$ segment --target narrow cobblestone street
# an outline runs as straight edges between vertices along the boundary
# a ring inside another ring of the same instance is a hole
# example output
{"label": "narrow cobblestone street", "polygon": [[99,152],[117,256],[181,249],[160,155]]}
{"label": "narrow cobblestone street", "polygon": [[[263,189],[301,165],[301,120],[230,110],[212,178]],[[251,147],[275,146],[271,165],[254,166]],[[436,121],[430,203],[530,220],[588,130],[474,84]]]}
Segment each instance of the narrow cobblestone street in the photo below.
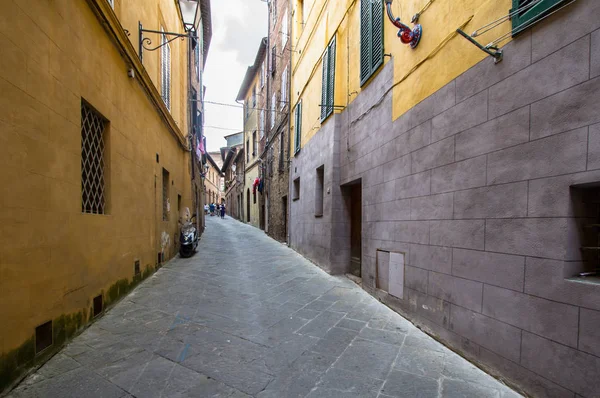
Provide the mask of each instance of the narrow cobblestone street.
{"label": "narrow cobblestone street", "polygon": [[21,397],[312,397],[519,397],[514,392],[432,339],[370,296],[346,278],[330,276],[285,246],[270,239],[261,231],[228,218],[207,217],[207,228],[197,253],[193,258],[173,260],[142,284],[20,385],[10,396]]}

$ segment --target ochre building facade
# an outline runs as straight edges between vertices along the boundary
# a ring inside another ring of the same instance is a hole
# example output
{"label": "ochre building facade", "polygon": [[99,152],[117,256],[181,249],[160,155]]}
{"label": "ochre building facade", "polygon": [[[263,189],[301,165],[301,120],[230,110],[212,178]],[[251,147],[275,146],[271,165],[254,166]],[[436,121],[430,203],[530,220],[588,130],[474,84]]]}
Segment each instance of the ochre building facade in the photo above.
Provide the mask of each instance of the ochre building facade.
{"label": "ochre building facade", "polygon": [[[168,0],[145,0],[33,1],[7,0],[0,2],[0,30],[2,53],[0,64],[0,136],[2,140],[2,170],[0,174],[3,189],[0,213],[3,236],[0,261],[0,391],[8,387],[27,368],[48,358],[68,339],[162,263],[175,255],[179,221],[187,217],[198,203],[201,187],[196,186],[192,192],[189,136],[192,124],[188,100],[189,40],[175,40],[161,50],[144,52],[142,62],[138,53],[138,21],[147,29],[185,33],[178,4]],[[202,1],[203,25],[210,32],[209,1]],[[196,51],[201,64],[210,39],[205,37],[204,46]],[[154,44],[161,43],[161,35],[148,35]]]}

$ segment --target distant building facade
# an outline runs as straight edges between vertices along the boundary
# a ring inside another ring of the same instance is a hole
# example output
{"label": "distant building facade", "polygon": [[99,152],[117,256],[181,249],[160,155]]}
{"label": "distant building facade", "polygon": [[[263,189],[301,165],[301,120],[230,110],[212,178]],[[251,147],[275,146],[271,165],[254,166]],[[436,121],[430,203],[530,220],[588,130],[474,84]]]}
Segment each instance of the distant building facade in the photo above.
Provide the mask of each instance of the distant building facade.
{"label": "distant building facade", "polygon": [[259,142],[264,132],[264,124],[266,100],[266,94],[264,64],[266,53],[266,38],[263,38],[260,43],[254,64],[248,68],[238,94],[237,101],[244,103],[243,117],[244,123],[244,146],[245,160],[244,183],[244,221],[260,229],[262,211],[259,201],[262,188],[260,181],[262,177],[262,162],[259,156]]}
{"label": "distant building facade", "polygon": [[269,23],[268,50],[266,59],[267,69],[267,111],[264,123],[265,134],[262,140],[262,150],[261,155],[264,179],[264,193],[261,197],[261,207],[264,213],[263,220],[264,230],[273,238],[283,242],[287,242],[289,175],[289,166],[290,142],[289,137],[290,121],[289,116],[290,108],[289,104],[291,81],[291,55],[292,51],[291,30],[291,15],[290,2],[286,0],[269,2]]}

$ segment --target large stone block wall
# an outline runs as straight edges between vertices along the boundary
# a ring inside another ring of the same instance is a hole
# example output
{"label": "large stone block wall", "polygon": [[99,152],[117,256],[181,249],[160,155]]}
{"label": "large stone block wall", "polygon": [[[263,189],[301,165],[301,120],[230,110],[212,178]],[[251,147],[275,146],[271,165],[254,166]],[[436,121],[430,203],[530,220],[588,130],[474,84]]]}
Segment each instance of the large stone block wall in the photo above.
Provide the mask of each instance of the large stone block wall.
{"label": "large stone block wall", "polygon": [[[333,213],[332,209],[340,206],[341,199],[341,190],[339,186],[339,135],[340,119],[338,115],[332,115],[324,124],[321,130],[292,160],[290,168],[289,187],[291,205],[290,222],[290,246],[331,273],[340,272],[336,267],[336,263],[332,257],[332,241],[335,236],[332,220]],[[315,196],[317,180],[317,168],[324,166],[323,216],[315,216]],[[294,199],[294,181],[300,177],[300,195],[298,200]]]}
{"label": "large stone block wall", "polygon": [[[600,182],[600,5],[593,1],[580,0],[527,31],[506,46],[504,61],[497,65],[487,58],[392,122],[391,78],[393,71],[389,62],[342,114],[335,115],[340,124],[339,145],[340,185],[360,179],[363,189],[362,277],[364,288],[467,357],[535,397],[595,397],[600,395],[600,284],[568,280],[583,267],[578,232],[581,223],[580,202],[571,186]],[[331,263],[325,254],[336,223],[347,223],[347,213],[333,211],[317,221],[311,213],[311,175],[319,163],[305,158],[327,156],[330,127],[326,124],[306,146],[293,176],[301,175],[303,204],[294,205],[292,219],[300,224],[291,245],[332,272]],[[377,249],[405,252],[404,298],[397,298],[375,287]]]}

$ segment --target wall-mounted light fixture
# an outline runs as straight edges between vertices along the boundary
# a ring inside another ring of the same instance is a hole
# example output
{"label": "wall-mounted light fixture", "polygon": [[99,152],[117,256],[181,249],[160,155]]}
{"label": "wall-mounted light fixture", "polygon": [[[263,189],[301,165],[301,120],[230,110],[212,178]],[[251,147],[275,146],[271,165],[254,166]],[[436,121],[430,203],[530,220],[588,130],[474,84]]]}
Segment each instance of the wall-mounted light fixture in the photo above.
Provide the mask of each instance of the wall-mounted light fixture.
{"label": "wall-mounted light fixture", "polygon": [[399,28],[398,35],[402,43],[409,44],[412,49],[416,48],[420,41],[422,34],[422,26],[416,22],[418,22],[418,14],[414,16],[411,22],[415,24],[414,25],[413,29],[406,25],[402,23],[400,18],[395,18],[392,12],[391,7],[393,0],[385,0],[387,14],[389,18],[393,25]]}
{"label": "wall-mounted light fixture", "polygon": [[[201,16],[200,13],[200,0],[178,0],[178,4],[181,12],[182,20],[184,27],[185,33],[179,33],[145,29],[144,29],[141,22],[139,22],[139,56],[142,61],[143,59],[143,50],[154,51],[179,38],[197,38],[196,29],[199,25]],[[169,38],[163,41],[160,45],[154,47],[150,47],[152,44],[151,38],[144,37],[144,33],[149,33],[158,34]]]}

